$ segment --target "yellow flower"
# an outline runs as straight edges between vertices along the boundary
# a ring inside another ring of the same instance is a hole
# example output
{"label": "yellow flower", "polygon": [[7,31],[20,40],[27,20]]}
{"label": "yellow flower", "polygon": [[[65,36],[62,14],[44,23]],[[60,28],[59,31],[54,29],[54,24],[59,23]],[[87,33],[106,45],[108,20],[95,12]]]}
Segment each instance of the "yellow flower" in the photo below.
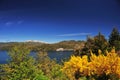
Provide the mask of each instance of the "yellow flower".
{"label": "yellow flower", "polygon": [[88,74],[88,76],[95,75],[100,76],[104,74],[104,72],[107,76],[108,75],[114,74],[120,78],[120,58],[117,54],[116,52],[115,54],[115,49],[114,47],[111,51],[111,52],[106,51],[106,56],[100,53],[103,52],[99,50],[99,54],[100,52],[99,56],[97,56],[91,52],[90,62],[89,60],[88,62],[88,56],[78,57],[80,56],[75,57],[77,56],[71,56],[71,59],[67,62],[65,62],[63,67],[62,71],[66,73],[67,76],[68,74],[68,77],[74,80],[75,79],[75,75],[76,71],[79,71],[79,75],[83,76],[87,76]]}

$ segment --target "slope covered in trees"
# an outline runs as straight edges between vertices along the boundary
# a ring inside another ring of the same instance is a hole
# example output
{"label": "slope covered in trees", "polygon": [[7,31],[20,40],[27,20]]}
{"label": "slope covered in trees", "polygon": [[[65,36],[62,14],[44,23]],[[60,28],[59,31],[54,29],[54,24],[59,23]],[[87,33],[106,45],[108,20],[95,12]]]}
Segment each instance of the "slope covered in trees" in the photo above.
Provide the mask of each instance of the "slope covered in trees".
{"label": "slope covered in trees", "polygon": [[56,43],[51,44],[47,43],[31,42],[14,42],[4,43],[0,43],[0,50],[8,50],[13,46],[17,44],[24,44],[22,43],[26,44],[26,46],[30,47],[28,48],[34,51],[38,51],[40,50],[44,51],[42,50],[47,51],[54,51],[59,48],[70,49],[74,49],[75,44],[76,45],[80,45],[84,44],[84,41],[77,41],[73,40],[69,40],[67,41],[63,41]]}

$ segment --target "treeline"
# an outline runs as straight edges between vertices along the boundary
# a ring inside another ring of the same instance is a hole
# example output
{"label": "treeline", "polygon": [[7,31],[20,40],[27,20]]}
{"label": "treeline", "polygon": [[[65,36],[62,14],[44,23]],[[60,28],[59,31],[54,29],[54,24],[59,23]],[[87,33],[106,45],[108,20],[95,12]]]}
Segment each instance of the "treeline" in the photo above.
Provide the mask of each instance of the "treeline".
{"label": "treeline", "polygon": [[0,45],[0,50],[7,50],[7,51],[11,49],[11,47],[13,47],[15,45],[24,44],[30,48],[31,49],[33,49],[35,47],[40,46],[46,43],[33,42],[1,42]]}
{"label": "treeline", "polygon": [[74,49],[75,44],[76,45],[79,45],[84,44],[84,41],[80,41],[70,40],[68,41],[62,41],[57,43],[51,44],[44,43],[34,42],[14,42],[4,43],[0,43],[0,50],[10,50],[11,47],[18,44],[19,46],[19,44],[23,44],[24,43],[27,47],[28,45],[29,49],[31,49],[33,51],[41,51],[39,50],[46,51],[54,51],[59,48],[70,49]]}
{"label": "treeline", "polygon": [[70,49],[74,49],[75,45],[80,45],[84,44],[84,41],[80,41],[70,40],[68,41],[62,41],[57,43],[51,44],[46,44],[39,46],[36,47],[32,50],[39,49],[37,50],[41,49],[39,50],[50,51],[57,51],[55,50],[59,48]]}
{"label": "treeline", "polygon": [[98,50],[101,50],[103,54],[107,51],[106,50],[110,51],[114,46],[115,48],[115,49],[119,55],[120,53],[120,33],[118,29],[117,28],[113,28],[113,29],[109,36],[109,39],[106,39],[104,35],[100,32],[98,33],[99,34],[93,37],[88,36],[84,46],[82,49],[77,48],[79,49],[75,49],[75,51],[74,55],[79,56],[86,55],[90,55],[90,51],[91,51],[97,55],[98,55]]}

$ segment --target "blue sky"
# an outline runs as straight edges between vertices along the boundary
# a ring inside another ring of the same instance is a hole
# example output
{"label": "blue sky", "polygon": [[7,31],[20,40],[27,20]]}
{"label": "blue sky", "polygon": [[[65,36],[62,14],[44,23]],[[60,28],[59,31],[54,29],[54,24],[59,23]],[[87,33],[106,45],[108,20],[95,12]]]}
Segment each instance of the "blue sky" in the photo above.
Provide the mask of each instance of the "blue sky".
{"label": "blue sky", "polygon": [[56,42],[64,40],[85,40],[88,34],[92,36],[97,35],[99,31],[102,33],[108,38],[109,35],[113,27],[116,26],[120,31],[120,1],[118,0],[28,0],[1,0],[0,3],[0,42],[11,41],[17,41],[34,40],[38,40],[48,42]]}

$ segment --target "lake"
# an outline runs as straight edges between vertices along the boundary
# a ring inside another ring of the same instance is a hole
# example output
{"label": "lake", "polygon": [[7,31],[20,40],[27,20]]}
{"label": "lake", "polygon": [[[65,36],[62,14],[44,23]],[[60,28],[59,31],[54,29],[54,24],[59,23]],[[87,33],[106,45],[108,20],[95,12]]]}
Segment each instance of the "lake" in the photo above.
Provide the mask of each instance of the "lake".
{"label": "lake", "polygon": [[[63,59],[68,58],[72,55],[73,51],[59,51],[61,52],[54,51],[50,51],[49,53],[48,51],[48,56],[52,59],[56,59],[57,62],[59,62]],[[7,51],[0,51],[0,64],[4,64],[8,62],[9,57],[7,53]],[[35,56],[36,54],[36,52],[31,52],[31,54],[30,52],[31,56]]]}

